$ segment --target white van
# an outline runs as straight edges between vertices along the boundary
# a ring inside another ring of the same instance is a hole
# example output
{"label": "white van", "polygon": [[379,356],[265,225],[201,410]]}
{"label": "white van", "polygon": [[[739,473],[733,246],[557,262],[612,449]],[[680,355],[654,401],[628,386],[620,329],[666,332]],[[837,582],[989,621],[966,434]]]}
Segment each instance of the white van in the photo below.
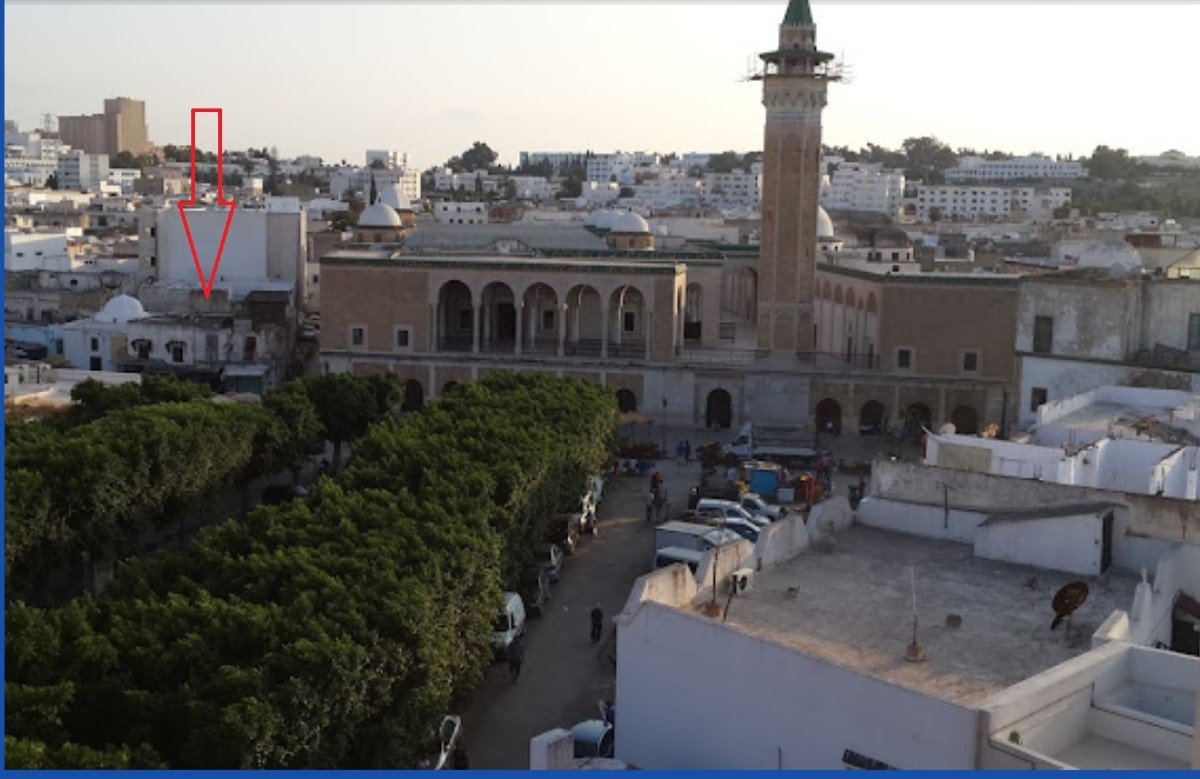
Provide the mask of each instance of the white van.
{"label": "white van", "polygon": [[504,592],[496,617],[491,638],[491,644],[498,654],[505,653],[510,645],[516,637],[523,634],[526,617],[523,601],[518,593],[512,592]]}

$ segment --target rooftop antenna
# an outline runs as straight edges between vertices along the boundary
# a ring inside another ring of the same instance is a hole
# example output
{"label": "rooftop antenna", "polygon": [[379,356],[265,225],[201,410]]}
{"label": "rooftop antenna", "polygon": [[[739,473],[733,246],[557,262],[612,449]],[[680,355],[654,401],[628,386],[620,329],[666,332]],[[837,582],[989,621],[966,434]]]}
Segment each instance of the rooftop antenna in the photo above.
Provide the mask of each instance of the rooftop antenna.
{"label": "rooftop antenna", "polygon": [[48,112],[44,112],[41,116],[42,124],[42,128],[44,132],[49,133],[54,132],[55,120],[54,115]]}
{"label": "rooftop antenna", "polygon": [[921,662],[924,658],[924,654],[923,649],[918,641],[918,624],[917,605],[915,585],[915,566],[910,566],[910,580],[912,595],[912,613],[913,635],[912,641],[907,647],[905,655],[906,662]]}

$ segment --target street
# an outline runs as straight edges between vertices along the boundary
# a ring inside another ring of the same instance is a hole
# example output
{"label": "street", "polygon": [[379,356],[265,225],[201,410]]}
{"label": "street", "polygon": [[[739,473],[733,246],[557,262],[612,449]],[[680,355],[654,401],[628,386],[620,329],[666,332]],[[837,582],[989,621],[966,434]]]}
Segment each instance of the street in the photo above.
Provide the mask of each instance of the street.
{"label": "street", "polygon": [[[574,556],[568,558],[543,617],[528,620],[525,639],[526,655],[519,680],[513,685],[504,662],[493,663],[464,717],[464,731],[472,769],[527,769],[530,738],[553,727],[569,728],[581,720],[599,717],[598,701],[614,697],[615,669],[612,659],[615,647],[613,617],[621,611],[635,579],[651,569],[653,550],[653,524],[645,523],[644,498],[650,487],[648,477],[620,476],[610,480],[598,508],[599,536],[586,538]],[[677,466],[673,460],[659,463],[674,511],[683,510],[688,488],[698,481],[700,465]],[[600,644],[590,643],[590,611],[599,602],[606,623]]]}
{"label": "street", "polygon": [[[651,569],[654,541],[653,526],[686,509],[687,491],[699,481],[700,464],[677,465],[673,456],[656,464],[664,475],[671,515],[646,524],[643,503],[649,488],[649,476],[622,476],[610,481],[599,507],[599,537],[586,539],[574,556],[567,559],[544,616],[528,620],[525,639],[526,653],[519,681],[511,683],[506,663],[494,662],[463,716],[466,743],[473,769],[528,769],[529,741],[533,736],[556,727],[568,728],[583,720],[599,717],[598,701],[614,697],[615,669],[612,661],[615,639],[612,618],[622,609],[635,579]],[[822,442],[835,456],[850,460],[882,453],[884,446],[881,438],[846,435]],[[736,431],[711,431],[683,427],[667,429],[667,440],[673,452],[675,442],[687,437],[695,447],[707,440],[731,441]],[[598,646],[589,642],[590,610],[599,602],[605,617],[605,635]],[[835,500],[845,508],[847,486],[858,483],[858,474],[834,473]],[[618,728],[620,721],[620,702],[616,700]]]}

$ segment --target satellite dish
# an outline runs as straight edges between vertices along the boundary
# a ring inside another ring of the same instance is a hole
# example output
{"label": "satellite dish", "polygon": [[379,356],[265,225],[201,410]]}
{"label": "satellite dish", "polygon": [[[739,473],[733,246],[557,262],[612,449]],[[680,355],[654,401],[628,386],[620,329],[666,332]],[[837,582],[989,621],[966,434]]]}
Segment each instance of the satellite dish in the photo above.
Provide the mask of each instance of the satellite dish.
{"label": "satellite dish", "polygon": [[1070,617],[1087,599],[1089,592],[1088,585],[1081,581],[1072,581],[1061,588],[1055,595],[1052,602],[1052,607],[1056,615],[1051,624],[1050,630],[1056,629],[1059,624],[1067,619],[1068,625],[1068,633],[1070,628]]}

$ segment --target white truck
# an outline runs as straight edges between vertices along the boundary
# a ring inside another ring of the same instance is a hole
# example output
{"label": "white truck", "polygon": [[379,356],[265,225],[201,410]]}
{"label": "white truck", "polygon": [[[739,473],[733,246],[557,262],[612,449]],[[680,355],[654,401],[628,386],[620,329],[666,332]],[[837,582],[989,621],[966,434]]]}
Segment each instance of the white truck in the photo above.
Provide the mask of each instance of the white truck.
{"label": "white truck", "polygon": [[816,451],[813,447],[815,440],[815,429],[810,425],[790,427],[771,427],[749,423],[742,427],[734,441],[722,447],[725,454],[732,454],[743,460],[764,460],[784,463],[799,462],[804,464],[816,457]]}

